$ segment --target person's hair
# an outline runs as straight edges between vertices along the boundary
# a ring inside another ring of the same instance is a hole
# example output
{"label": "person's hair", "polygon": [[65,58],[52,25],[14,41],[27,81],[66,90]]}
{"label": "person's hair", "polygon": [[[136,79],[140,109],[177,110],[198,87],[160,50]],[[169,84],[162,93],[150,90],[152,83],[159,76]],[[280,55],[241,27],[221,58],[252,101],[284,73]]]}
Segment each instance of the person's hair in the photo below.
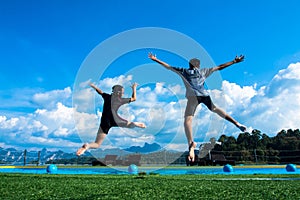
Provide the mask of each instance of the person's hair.
{"label": "person's hair", "polygon": [[112,88],[112,93],[116,94],[120,94],[118,93],[122,92],[123,86],[119,85],[114,85]]}
{"label": "person's hair", "polygon": [[189,63],[189,67],[192,68],[199,68],[200,66],[200,60],[196,58],[194,58],[190,60]]}

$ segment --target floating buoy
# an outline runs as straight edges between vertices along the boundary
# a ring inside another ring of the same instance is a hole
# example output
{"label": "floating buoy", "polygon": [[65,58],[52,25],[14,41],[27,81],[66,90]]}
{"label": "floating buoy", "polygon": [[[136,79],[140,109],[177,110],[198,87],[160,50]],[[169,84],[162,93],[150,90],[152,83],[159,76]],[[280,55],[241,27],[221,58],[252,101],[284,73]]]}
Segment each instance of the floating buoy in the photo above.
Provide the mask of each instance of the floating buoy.
{"label": "floating buoy", "polygon": [[223,171],[226,172],[233,172],[233,168],[230,164],[226,164],[223,168]]}
{"label": "floating buoy", "polygon": [[297,169],[295,164],[287,164],[286,167],[286,171],[289,172],[295,172],[296,170]]}
{"label": "floating buoy", "polygon": [[56,173],[57,171],[57,166],[55,164],[51,164],[49,165],[48,165],[46,170],[48,174],[49,173],[52,174],[52,173]]}

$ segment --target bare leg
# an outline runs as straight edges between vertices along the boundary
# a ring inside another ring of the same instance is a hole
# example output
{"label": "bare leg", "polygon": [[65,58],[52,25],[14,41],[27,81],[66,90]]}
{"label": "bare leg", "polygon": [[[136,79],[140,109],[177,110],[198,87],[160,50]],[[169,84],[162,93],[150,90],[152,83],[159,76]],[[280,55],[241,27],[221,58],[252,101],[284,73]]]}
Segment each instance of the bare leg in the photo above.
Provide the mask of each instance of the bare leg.
{"label": "bare leg", "polygon": [[188,157],[189,161],[195,162],[193,161],[195,161],[195,157],[194,150],[196,146],[196,143],[194,142],[193,141],[192,124],[193,116],[185,116],[184,122],[184,126],[186,137],[188,142],[189,150],[189,155]]}
{"label": "bare leg", "polygon": [[77,150],[76,155],[79,156],[83,154],[84,154],[85,151],[91,148],[92,149],[94,149],[99,148],[107,135],[108,134],[105,134],[101,128],[102,127],[99,127],[98,132],[96,137],[95,142],[89,143],[84,144],[82,147]]}
{"label": "bare leg", "polygon": [[184,120],[184,127],[186,136],[188,143],[189,146],[193,141],[192,126],[192,124],[193,116],[186,116]]}
{"label": "bare leg", "polygon": [[224,111],[221,109],[215,106],[212,110],[212,112],[216,113],[217,114],[221,117],[229,121],[239,128],[243,133],[246,129],[247,128],[243,125],[239,123]]}

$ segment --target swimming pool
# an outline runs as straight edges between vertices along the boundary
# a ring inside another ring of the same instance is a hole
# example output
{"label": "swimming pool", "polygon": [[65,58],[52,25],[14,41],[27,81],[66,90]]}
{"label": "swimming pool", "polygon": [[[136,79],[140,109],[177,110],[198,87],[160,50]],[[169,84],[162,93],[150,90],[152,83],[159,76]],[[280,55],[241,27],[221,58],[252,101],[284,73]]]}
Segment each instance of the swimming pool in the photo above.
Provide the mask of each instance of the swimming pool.
{"label": "swimming pool", "polygon": [[[175,166],[162,168],[156,167],[138,167],[138,172],[144,172],[148,174],[150,173],[164,175],[170,175],[197,174],[201,175],[218,174],[235,174],[239,175],[250,174],[300,174],[299,166],[294,172],[288,172],[285,167],[285,165],[258,165],[254,166],[233,166],[233,172],[224,172],[222,166],[212,167],[183,167],[181,166],[177,167]],[[101,174],[129,174],[128,168],[124,167],[113,167],[115,168],[107,167],[66,167],[57,165],[57,171],[54,172],[54,174],[94,174],[92,175]],[[41,166],[37,167],[31,166],[27,167],[17,166],[0,166],[0,173],[18,173],[41,174],[47,174],[46,166]]]}

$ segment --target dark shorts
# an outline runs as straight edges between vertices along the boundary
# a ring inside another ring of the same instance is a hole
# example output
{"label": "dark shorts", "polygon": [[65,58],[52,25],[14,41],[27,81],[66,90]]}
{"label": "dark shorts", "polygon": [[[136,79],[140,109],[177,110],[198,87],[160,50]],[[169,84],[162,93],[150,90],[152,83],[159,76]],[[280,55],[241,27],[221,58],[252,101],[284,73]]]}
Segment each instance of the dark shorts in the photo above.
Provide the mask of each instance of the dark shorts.
{"label": "dark shorts", "polygon": [[124,119],[123,119],[120,117],[116,117],[116,121],[113,117],[109,118],[103,117],[102,116],[100,126],[102,130],[105,134],[109,134],[108,133],[111,127],[127,127],[128,123],[128,121]]}
{"label": "dark shorts", "polygon": [[210,97],[211,96],[194,96],[192,97],[187,97],[188,100],[185,112],[185,117],[188,116],[194,116],[194,114],[198,105],[201,103],[205,104],[209,110],[212,110],[215,106],[212,101]]}

